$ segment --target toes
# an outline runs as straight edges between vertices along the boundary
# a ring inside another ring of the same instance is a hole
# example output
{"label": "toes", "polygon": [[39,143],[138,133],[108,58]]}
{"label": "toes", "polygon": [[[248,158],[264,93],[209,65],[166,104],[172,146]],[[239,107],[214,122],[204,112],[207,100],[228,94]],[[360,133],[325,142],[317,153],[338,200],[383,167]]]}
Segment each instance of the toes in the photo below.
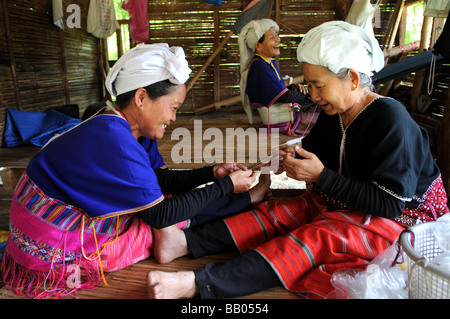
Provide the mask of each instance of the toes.
{"label": "toes", "polygon": [[163,296],[163,288],[159,281],[160,281],[160,277],[158,273],[154,272],[149,272],[147,276],[147,291],[150,298],[155,299],[161,299]]}

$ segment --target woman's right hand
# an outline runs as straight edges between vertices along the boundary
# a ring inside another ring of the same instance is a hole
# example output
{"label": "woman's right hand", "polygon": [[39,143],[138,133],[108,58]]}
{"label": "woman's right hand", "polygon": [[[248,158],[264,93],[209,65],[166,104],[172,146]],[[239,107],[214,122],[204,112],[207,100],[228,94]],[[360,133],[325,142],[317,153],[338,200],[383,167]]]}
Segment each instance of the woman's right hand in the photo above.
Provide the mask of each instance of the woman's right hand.
{"label": "woman's right hand", "polygon": [[234,193],[239,193],[244,192],[249,190],[252,185],[255,181],[256,177],[252,170],[248,169],[244,170],[238,170],[230,173],[229,176],[231,179],[233,183],[234,187]]}
{"label": "woman's right hand", "polygon": [[307,151],[299,146],[295,146],[294,150],[302,159],[295,158],[289,151],[284,158],[283,165],[287,176],[300,181],[313,182],[317,182],[324,168],[323,164],[317,156],[313,153]]}

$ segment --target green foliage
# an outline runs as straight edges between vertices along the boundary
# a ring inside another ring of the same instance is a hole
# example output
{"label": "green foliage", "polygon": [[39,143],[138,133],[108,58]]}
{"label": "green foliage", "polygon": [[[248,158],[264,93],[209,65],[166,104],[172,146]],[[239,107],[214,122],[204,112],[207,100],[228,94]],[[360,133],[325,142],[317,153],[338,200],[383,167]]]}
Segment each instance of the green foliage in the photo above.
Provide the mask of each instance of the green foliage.
{"label": "green foliage", "polygon": [[415,41],[419,41],[421,37],[421,31],[423,19],[423,15],[425,7],[425,2],[423,1],[410,6],[407,9],[406,29],[405,36],[405,43],[410,43]]}
{"label": "green foliage", "polygon": [[[117,31],[107,39],[108,47],[108,56],[109,60],[114,61],[118,59]],[[122,39],[123,53],[127,52],[130,48],[130,38],[128,24],[123,24],[125,25],[121,25],[121,31],[120,29]],[[129,20],[129,13],[121,7],[124,0],[114,0],[115,11],[117,20]]]}

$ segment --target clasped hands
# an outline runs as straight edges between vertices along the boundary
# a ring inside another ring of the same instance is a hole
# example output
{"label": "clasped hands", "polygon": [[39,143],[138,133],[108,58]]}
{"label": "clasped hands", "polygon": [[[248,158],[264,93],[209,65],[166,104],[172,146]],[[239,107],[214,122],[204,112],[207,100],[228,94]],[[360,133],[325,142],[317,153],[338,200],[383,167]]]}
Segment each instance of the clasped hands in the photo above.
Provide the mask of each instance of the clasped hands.
{"label": "clasped hands", "polygon": [[[300,181],[313,182],[317,182],[324,168],[323,164],[315,154],[307,151],[298,145],[290,146],[279,150],[278,162],[278,170],[275,174],[281,174],[284,170],[287,176]],[[234,193],[239,193],[249,190],[256,178],[255,174],[252,170],[241,164],[235,163],[222,163],[214,166],[214,178],[219,179],[229,175],[234,185]],[[300,158],[295,158],[295,154],[299,154]]]}

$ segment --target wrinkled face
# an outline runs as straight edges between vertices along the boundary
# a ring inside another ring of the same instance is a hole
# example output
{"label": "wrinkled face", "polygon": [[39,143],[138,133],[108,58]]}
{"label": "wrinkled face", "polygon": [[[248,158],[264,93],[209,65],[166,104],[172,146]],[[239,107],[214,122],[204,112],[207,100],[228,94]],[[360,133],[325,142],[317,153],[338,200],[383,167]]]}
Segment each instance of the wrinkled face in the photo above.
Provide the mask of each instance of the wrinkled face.
{"label": "wrinkled face", "polygon": [[176,120],[176,110],[183,104],[186,94],[186,86],[182,84],[173,87],[169,94],[162,96],[155,100],[152,100],[146,93],[143,100],[143,108],[141,113],[141,117],[137,119],[141,136],[144,136],[151,139],[158,139],[162,138],[165,132],[166,128],[171,122]]}
{"label": "wrinkled face", "polygon": [[265,34],[263,43],[256,42],[256,53],[268,58],[272,58],[277,56],[280,55],[280,50],[279,46],[280,42],[280,38],[278,34],[272,26]]}
{"label": "wrinkled face", "polygon": [[352,104],[352,88],[353,82],[349,79],[342,79],[337,77],[330,71],[326,67],[304,63],[303,68],[303,73],[305,80],[308,85],[311,97],[312,100],[322,107],[322,108],[327,115],[341,114],[347,111]]}

